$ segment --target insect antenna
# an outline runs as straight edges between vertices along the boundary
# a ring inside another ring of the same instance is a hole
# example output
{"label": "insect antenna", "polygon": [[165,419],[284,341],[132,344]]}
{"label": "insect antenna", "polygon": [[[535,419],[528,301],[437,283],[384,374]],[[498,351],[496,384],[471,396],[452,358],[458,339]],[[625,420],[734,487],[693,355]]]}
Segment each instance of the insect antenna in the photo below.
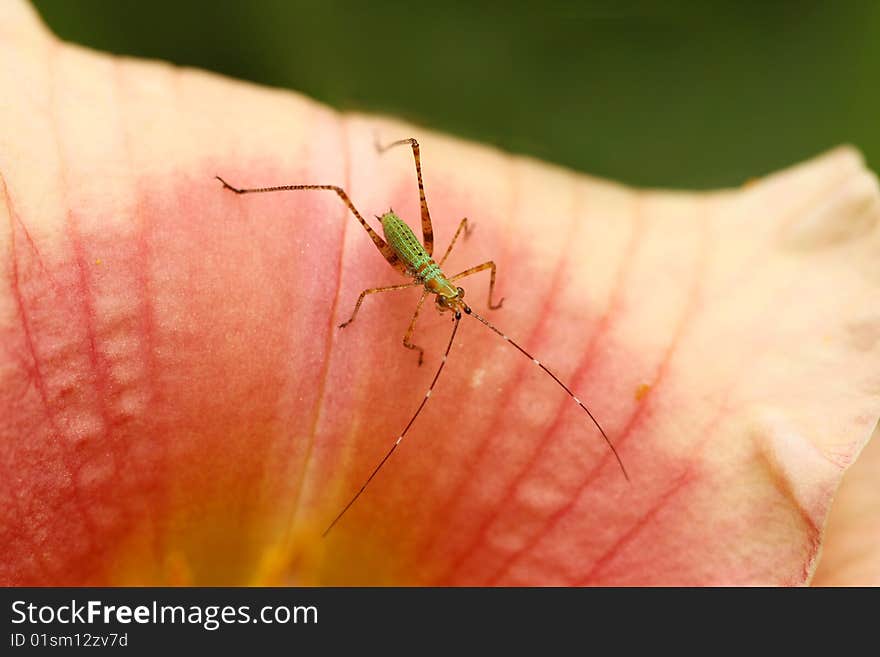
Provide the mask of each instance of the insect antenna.
{"label": "insect antenna", "polygon": [[422,401],[400,435],[357,492],[334,519],[322,534],[322,539],[326,536],[361,495],[372,480],[377,474],[404,438],[426,404],[444,368],[452,347],[458,329],[461,316],[461,312],[456,312],[454,318],[454,326],[446,349],[440,364]]}
{"label": "insect antenna", "polygon": [[629,483],[630,479],[622,461],[615,447],[597,420],[586,406],[571,390],[568,386],[564,383],[550,370],[518,344],[487,320],[468,307],[464,307],[464,312],[478,320],[514,347],[550,376],[561,388],[563,388],[578,406],[584,410],[598,429],[610,449],[614,455],[625,478]]}

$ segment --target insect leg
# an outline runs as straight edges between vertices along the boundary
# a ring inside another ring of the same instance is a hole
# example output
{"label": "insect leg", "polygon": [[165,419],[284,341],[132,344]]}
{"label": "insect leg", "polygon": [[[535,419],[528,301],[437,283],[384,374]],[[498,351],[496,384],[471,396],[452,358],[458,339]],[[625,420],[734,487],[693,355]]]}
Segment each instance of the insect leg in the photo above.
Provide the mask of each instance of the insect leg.
{"label": "insect leg", "polygon": [[421,169],[419,144],[415,137],[396,141],[383,147],[378,143],[376,144],[377,150],[381,153],[395,146],[409,144],[412,148],[417,176],[420,200],[421,217],[423,237],[423,245],[425,250],[429,256],[433,255],[433,249],[434,241],[432,224],[424,190]]}
{"label": "insect leg", "polygon": [[394,251],[373,229],[360,214],[343,189],[337,186],[329,185],[287,185],[257,188],[236,188],[227,182],[219,176],[214,176],[221,182],[225,188],[238,194],[306,190],[329,190],[336,193],[367,232],[378,249],[392,267],[403,273],[406,273],[406,266],[401,262],[399,257]]}
{"label": "insect leg", "polygon": [[365,297],[368,295],[382,292],[405,289],[421,285],[421,283],[415,282],[411,283],[366,289],[361,292],[351,316],[348,320],[339,325],[339,328],[343,328],[353,322]]}
{"label": "insect leg", "polygon": [[452,282],[487,269],[491,270],[490,278],[489,297],[489,308],[494,310],[499,308],[503,305],[504,297],[497,304],[493,304],[492,301],[496,277],[496,264],[492,261],[488,261],[484,263],[468,269],[453,276],[449,280]]}
{"label": "insect leg", "polygon": [[461,232],[464,231],[465,237],[469,236],[472,227],[468,225],[468,220],[465,216],[461,221],[451,241],[439,263],[441,267],[447,259],[458,239]]}
{"label": "insect leg", "polygon": [[419,353],[418,365],[421,366],[423,362],[424,349],[410,341],[415,329],[416,322],[422,308],[423,304],[429,293],[426,289],[422,294],[419,300],[415,311],[403,340],[404,346],[410,349],[417,350]]}

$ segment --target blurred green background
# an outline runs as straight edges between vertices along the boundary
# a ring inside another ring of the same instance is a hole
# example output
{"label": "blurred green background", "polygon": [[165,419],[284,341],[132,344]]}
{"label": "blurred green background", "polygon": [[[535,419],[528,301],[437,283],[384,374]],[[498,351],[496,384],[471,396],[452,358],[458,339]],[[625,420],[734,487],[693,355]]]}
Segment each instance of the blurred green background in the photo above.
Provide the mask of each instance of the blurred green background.
{"label": "blurred green background", "polygon": [[696,3],[654,2],[509,3],[391,3],[189,0],[39,0],[34,3],[50,27],[62,38],[103,50],[197,66],[262,83],[295,89],[338,108],[391,113],[430,127],[563,164],[579,170],[639,185],[694,188],[737,185],[746,179],[794,163],[845,141],[859,146],[876,172],[880,161],[880,2]]}

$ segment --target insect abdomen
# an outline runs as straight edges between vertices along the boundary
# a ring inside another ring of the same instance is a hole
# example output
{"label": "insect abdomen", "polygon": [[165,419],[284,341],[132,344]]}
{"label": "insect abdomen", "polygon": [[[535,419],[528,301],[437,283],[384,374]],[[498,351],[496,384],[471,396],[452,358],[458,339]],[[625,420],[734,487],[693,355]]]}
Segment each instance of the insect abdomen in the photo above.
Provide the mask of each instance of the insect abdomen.
{"label": "insect abdomen", "polygon": [[381,222],[386,240],[406,265],[408,270],[415,274],[427,267],[432,262],[430,257],[409,226],[393,212],[388,212],[381,217]]}

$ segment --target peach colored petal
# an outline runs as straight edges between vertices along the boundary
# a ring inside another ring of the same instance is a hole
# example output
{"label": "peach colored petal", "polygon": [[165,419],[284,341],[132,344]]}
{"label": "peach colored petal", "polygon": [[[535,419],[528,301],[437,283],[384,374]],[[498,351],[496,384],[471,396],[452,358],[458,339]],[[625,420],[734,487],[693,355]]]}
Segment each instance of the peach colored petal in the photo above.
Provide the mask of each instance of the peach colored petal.
{"label": "peach colored petal", "polygon": [[848,470],[834,500],[828,521],[827,530],[820,561],[812,584],[820,586],[880,586],[880,493],[878,493],[877,480],[880,473],[880,431],[875,431],[873,438],[859,457],[858,461]]}
{"label": "peach colored petal", "polygon": [[[376,155],[372,139],[410,136],[409,125],[335,113],[293,94],[265,90],[196,71],[109,57],[55,42],[22,2],[0,7],[0,85],[17,91],[13,102],[0,103],[0,381],[0,582],[10,584],[171,583],[710,584],[804,584],[815,567],[830,499],[880,415],[880,244],[878,183],[853,149],[843,148],[737,190],[698,194],[634,190],[418,130],[439,251],[466,214],[478,230],[450,258],[450,272],[494,258],[505,306],[490,317],[572,385],[601,420],[633,476],[628,486],[598,434],[570,400],[530,363],[478,323],[464,320],[444,377],[406,442],[353,510],[324,542],[319,534],[388,447],[423,396],[448,336],[449,320],[426,308],[416,338],[428,351],[424,368],[399,344],[418,294],[399,292],[368,300],[355,324],[338,332],[362,288],[400,282],[334,196],[320,193],[237,197],[219,188],[214,173],[244,186],[307,182],[342,184],[367,217],[392,207],[411,222],[419,215],[409,153]],[[469,300],[478,311],[485,307],[486,279],[466,279]]]}

